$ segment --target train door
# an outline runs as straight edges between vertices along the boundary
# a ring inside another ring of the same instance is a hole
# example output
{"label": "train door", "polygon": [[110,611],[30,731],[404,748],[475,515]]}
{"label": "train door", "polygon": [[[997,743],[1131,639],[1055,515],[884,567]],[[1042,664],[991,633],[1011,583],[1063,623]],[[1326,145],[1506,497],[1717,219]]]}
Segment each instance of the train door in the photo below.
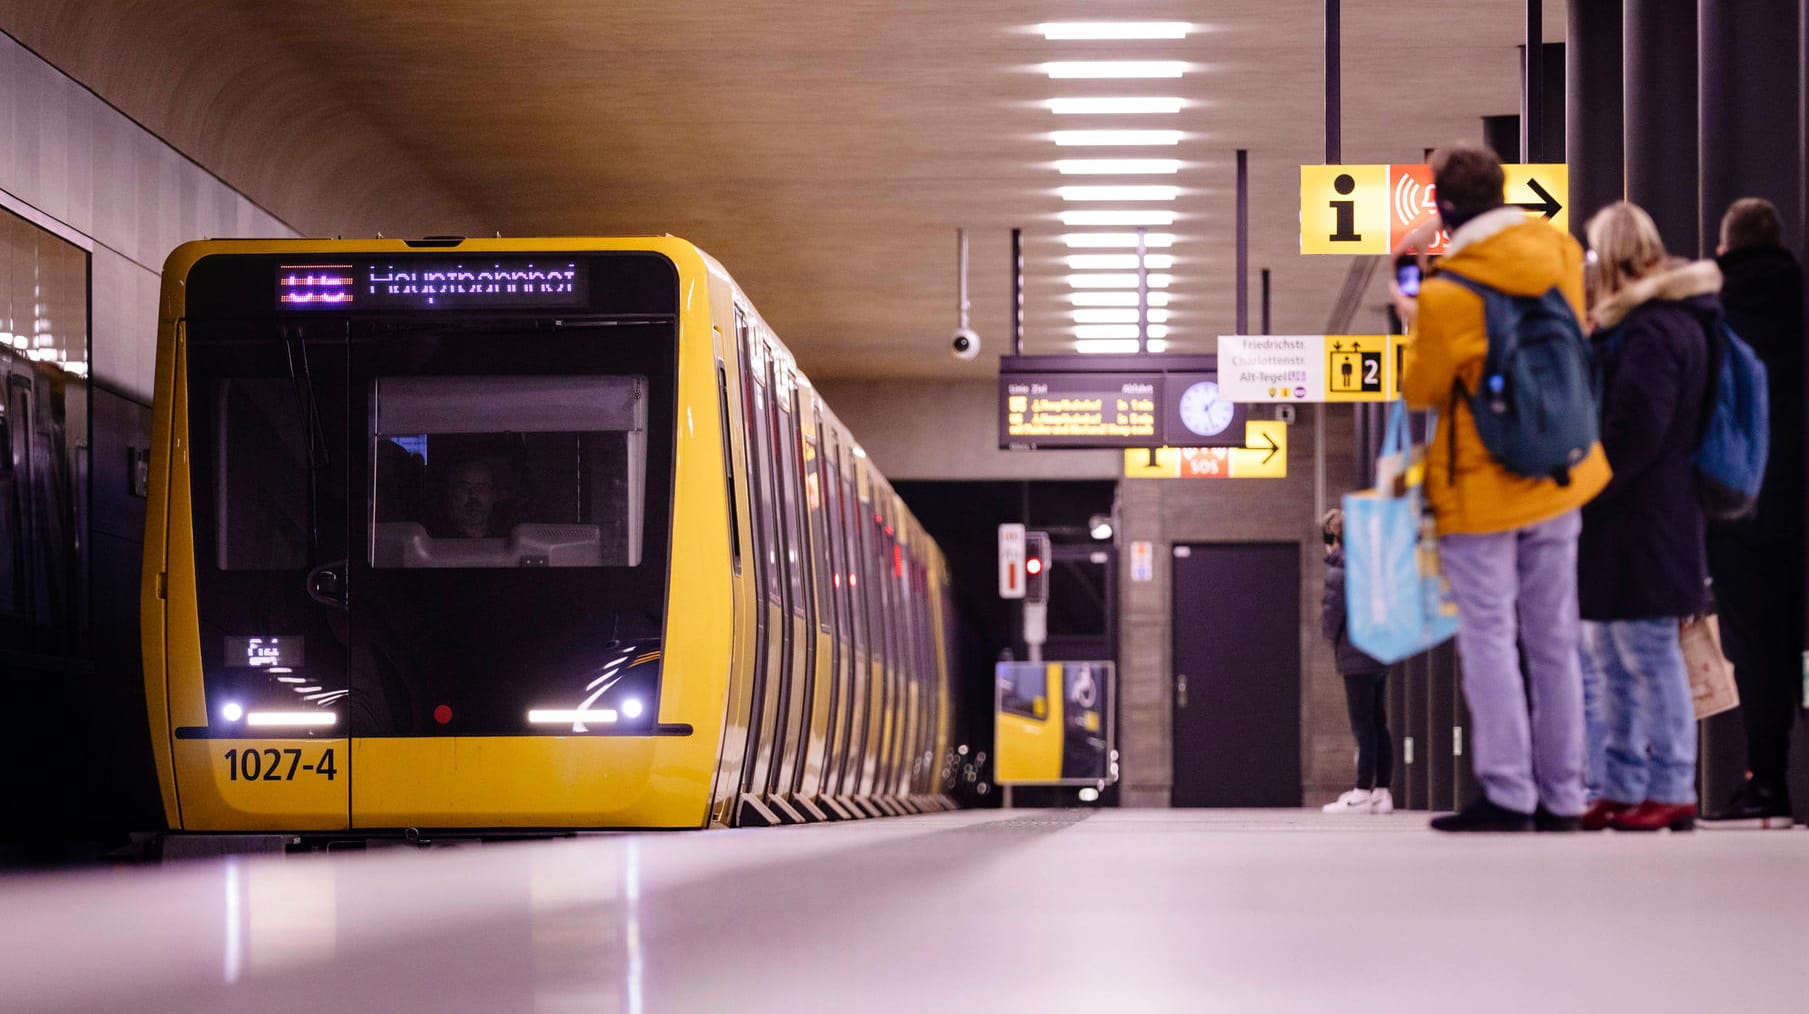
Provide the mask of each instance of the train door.
{"label": "train door", "polygon": [[[779,544],[772,478],[774,456],[767,422],[769,395],[765,347],[744,318],[737,323],[741,369],[744,440],[748,457],[746,470],[754,543],[752,554],[758,602],[756,609],[756,647],[753,698],[746,758],[742,766],[742,792],[747,805],[761,822],[777,819],[771,812],[759,812],[768,782],[772,742],[778,724],[780,679],[784,624],[785,618],[779,566]],[[750,819],[742,813],[737,822]]]}
{"label": "train door", "polygon": [[795,792],[808,801],[822,794],[830,725],[833,719],[837,626],[830,581],[826,525],[825,458],[820,410],[800,392],[797,415],[802,430],[803,502],[809,546],[807,571],[810,579],[813,617],[808,634],[813,651],[810,669],[809,721],[803,759]]}
{"label": "train door", "polygon": [[184,692],[183,669],[199,665],[207,724],[174,729],[183,826],[216,829],[285,827],[300,830],[337,830],[349,824],[350,761],[347,752],[347,649],[351,634],[345,585],[350,521],[346,342],[343,326],[324,322],[316,328],[285,327],[277,334],[230,326],[194,328],[188,338],[186,383],[199,659],[186,658],[195,628],[166,630],[174,705]]}
{"label": "train door", "polygon": [[780,473],[784,509],[785,539],[784,565],[787,572],[793,645],[789,661],[788,703],[775,791],[805,811],[806,816],[824,818],[810,803],[796,801],[813,724],[814,673],[818,654],[817,621],[810,559],[812,554],[807,519],[800,392],[789,360],[779,365],[777,434],[782,454]]}
{"label": "train door", "polygon": [[857,459],[850,454],[843,454],[840,465],[841,555],[840,571],[850,617],[851,655],[848,671],[848,699],[840,733],[842,759],[837,790],[839,796],[847,798],[859,795],[859,778],[864,750],[864,718],[867,708],[870,675],[868,621],[861,570],[860,531],[862,514],[857,486]]}
{"label": "train door", "polygon": [[850,703],[850,677],[853,652],[853,620],[849,609],[843,536],[841,451],[839,438],[833,427],[823,427],[819,421],[821,455],[817,477],[822,490],[826,587],[832,626],[829,713],[825,731],[826,739],[824,765],[820,794],[833,799],[841,796],[841,773],[846,755],[845,731]]}

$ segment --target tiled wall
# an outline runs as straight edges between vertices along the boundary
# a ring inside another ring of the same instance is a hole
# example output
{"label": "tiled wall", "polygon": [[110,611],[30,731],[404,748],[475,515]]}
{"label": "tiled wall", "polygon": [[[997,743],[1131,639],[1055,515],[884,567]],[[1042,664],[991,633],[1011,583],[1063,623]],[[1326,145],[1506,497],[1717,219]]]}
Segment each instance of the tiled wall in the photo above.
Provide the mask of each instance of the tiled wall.
{"label": "tiled wall", "polygon": [[[1121,486],[1122,581],[1119,748],[1122,754],[1122,798],[1126,806],[1168,806],[1172,775],[1172,552],[1175,544],[1206,542],[1301,542],[1301,763],[1303,802],[1316,806],[1350,786],[1354,773],[1354,744],[1349,730],[1342,681],[1335,671],[1331,649],[1317,634],[1324,575],[1315,492],[1314,408],[1304,408],[1289,432],[1286,479],[1210,480],[1126,479]],[[1347,406],[1325,406],[1325,503],[1333,507],[1354,478],[1353,414]],[[1152,581],[1131,581],[1129,542],[1144,539],[1155,543]]]}
{"label": "tiled wall", "polygon": [[175,246],[189,239],[223,236],[293,236],[295,231],[12,39],[0,34],[0,202],[92,248],[92,376],[102,384],[148,403],[153,381],[159,278],[164,259]]}

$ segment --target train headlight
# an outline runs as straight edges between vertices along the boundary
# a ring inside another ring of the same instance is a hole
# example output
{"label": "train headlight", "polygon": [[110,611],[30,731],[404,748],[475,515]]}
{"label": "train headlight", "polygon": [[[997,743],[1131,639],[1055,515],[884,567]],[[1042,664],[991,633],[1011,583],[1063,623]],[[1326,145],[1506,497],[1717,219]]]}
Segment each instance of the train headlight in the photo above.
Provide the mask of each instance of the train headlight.
{"label": "train headlight", "polygon": [[224,719],[229,722],[237,722],[242,718],[244,713],[241,705],[236,702],[228,702],[221,708],[221,714]]}
{"label": "train headlight", "polygon": [[622,701],[620,707],[623,716],[631,720],[639,718],[643,711],[643,703],[639,698],[631,697]]}

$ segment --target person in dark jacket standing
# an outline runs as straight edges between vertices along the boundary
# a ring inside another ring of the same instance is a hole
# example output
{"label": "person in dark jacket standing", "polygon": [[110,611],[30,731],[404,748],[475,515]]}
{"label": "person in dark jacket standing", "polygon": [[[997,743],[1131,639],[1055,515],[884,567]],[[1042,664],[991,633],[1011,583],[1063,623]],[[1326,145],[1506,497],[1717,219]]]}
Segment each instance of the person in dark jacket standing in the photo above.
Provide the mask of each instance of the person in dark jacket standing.
{"label": "person in dark jacket standing", "polygon": [[1588,731],[1606,737],[1605,770],[1591,773],[1599,796],[1581,818],[1584,829],[1650,830],[1691,828],[1696,814],[1696,726],[1688,677],[1679,642],[1679,621],[1700,611],[1707,577],[1704,516],[1699,505],[1691,455],[1700,438],[1710,366],[1709,332],[1719,316],[1720,273],[1714,262],[1668,263],[1655,224],[1637,205],[1619,201],[1592,217],[1586,229],[1600,277],[1599,297],[1591,312],[1603,389],[1601,439],[1614,474],[1605,489],[1585,508],[1577,563],[1586,683],[1595,683],[1602,719]]}
{"label": "person in dark jacket standing", "polygon": [[1365,654],[1351,643],[1348,633],[1344,560],[1341,541],[1343,512],[1333,508],[1323,519],[1323,534],[1327,552],[1321,620],[1321,634],[1334,645],[1336,668],[1344,680],[1351,727],[1358,746],[1356,786],[1322,808],[1326,813],[1383,814],[1392,813],[1393,741],[1386,723],[1386,666]]}
{"label": "person in dark jacket standing", "polygon": [[1719,262],[1724,279],[1721,295],[1729,326],[1749,344],[1767,367],[1770,422],[1768,466],[1754,516],[1739,521],[1711,523],[1707,548],[1725,651],[1734,666],[1747,742],[1749,777],[1729,802],[1704,816],[1704,828],[1789,828],[1794,821],[1786,781],[1789,738],[1799,712],[1800,659],[1804,644],[1805,529],[1804,524],[1802,268],[1782,243],[1782,226],[1776,207],[1761,198],[1747,198],[1733,203],[1722,220]]}

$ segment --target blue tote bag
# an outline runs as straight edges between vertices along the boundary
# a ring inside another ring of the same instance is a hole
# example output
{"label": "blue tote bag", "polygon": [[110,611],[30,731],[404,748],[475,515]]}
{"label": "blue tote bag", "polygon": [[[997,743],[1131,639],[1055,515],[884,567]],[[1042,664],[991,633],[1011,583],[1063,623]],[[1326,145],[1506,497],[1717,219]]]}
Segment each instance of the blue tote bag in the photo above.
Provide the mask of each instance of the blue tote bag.
{"label": "blue tote bag", "polygon": [[1377,463],[1377,488],[1343,496],[1343,522],[1348,632],[1353,644],[1371,657],[1390,664],[1431,649],[1457,633],[1457,611],[1439,571],[1436,533],[1422,503],[1423,468],[1409,443],[1405,404],[1397,400],[1391,405],[1382,454]]}

